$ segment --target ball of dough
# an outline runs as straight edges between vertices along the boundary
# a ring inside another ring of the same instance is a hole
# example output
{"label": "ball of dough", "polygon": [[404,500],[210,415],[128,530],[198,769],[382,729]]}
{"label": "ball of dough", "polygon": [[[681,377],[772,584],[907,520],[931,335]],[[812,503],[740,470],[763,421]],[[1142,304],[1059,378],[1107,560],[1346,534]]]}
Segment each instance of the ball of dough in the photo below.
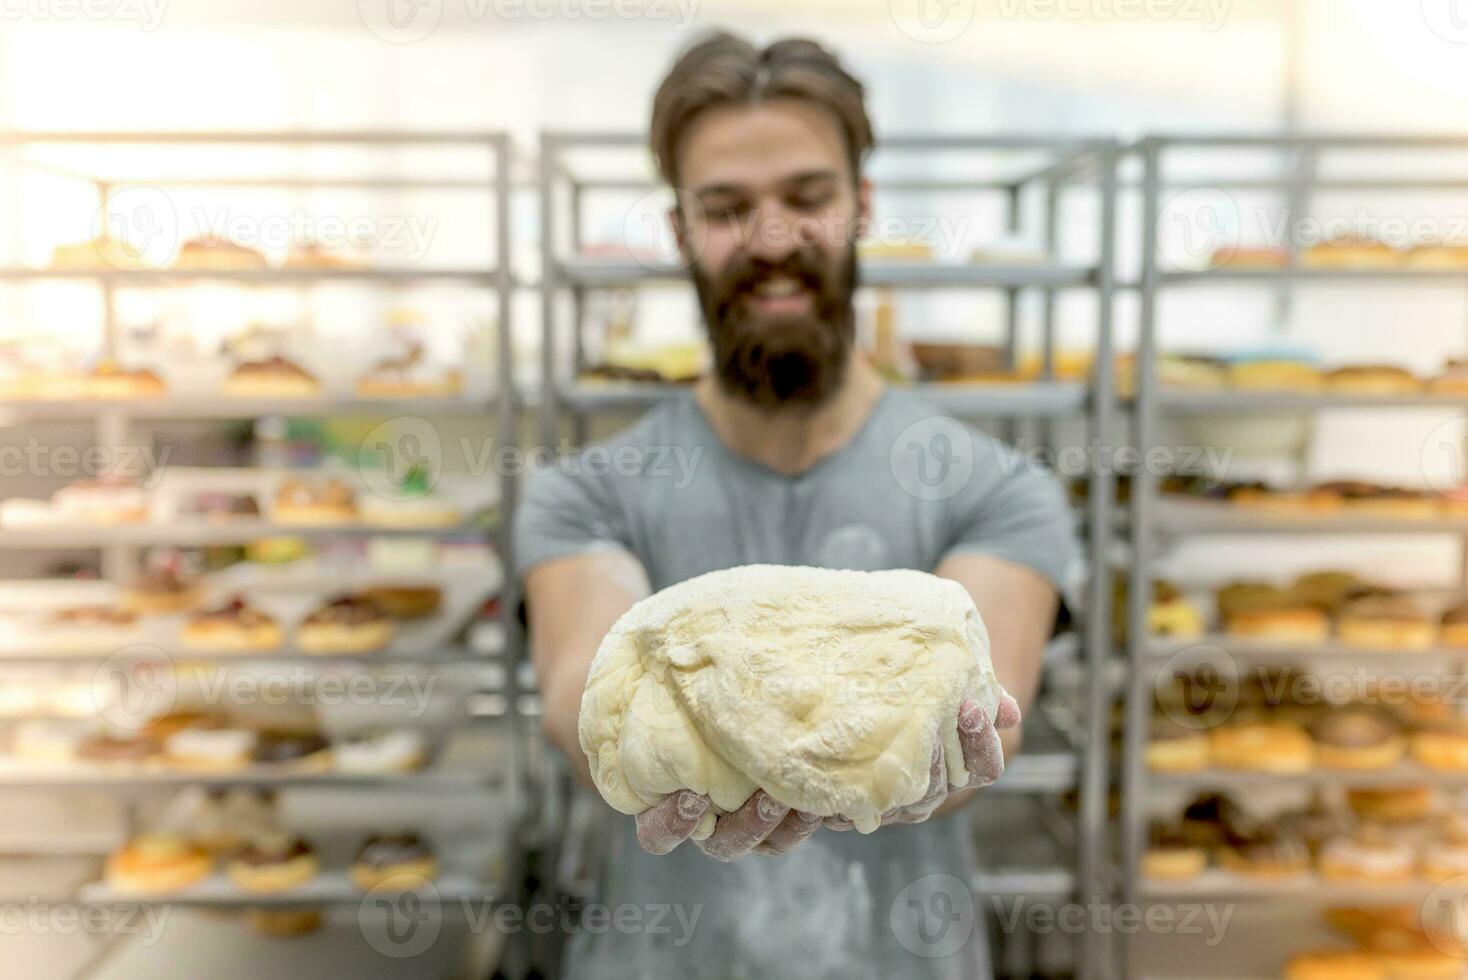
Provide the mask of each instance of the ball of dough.
{"label": "ball of dough", "polygon": [[868,572],[754,564],[710,573],[669,587],[639,602],[619,619],[602,642],[590,669],[579,718],[579,740],[597,788],[610,805],[626,814],[642,813],[670,793],[685,789],[708,795],[719,812],[734,811],[759,787],[781,803],[820,816],[845,815],[864,833],[877,829],[882,812],[920,800],[928,785],[933,751],[941,738],[952,787],[968,783],[956,727],[960,704],[972,698],[994,718],[1001,690],[991,667],[987,631],[967,591],[954,581],[911,570]]}

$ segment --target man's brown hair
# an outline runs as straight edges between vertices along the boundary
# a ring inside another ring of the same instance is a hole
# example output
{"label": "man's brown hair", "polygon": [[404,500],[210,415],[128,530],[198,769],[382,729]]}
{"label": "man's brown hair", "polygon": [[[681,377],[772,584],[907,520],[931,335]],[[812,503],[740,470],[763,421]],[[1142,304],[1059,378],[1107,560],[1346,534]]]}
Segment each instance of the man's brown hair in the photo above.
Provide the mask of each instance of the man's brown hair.
{"label": "man's brown hair", "polygon": [[650,130],[650,145],[663,178],[672,186],[678,186],[676,155],[680,139],[688,124],[699,114],[713,107],[756,103],[778,98],[800,99],[829,110],[842,128],[853,175],[859,174],[861,162],[875,141],[864,103],[864,86],[842,66],[835,55],[812,40],[793,38],[777,41],[762,49],[732,33],[718,32],[694,44],[676,61],[655,95]]}

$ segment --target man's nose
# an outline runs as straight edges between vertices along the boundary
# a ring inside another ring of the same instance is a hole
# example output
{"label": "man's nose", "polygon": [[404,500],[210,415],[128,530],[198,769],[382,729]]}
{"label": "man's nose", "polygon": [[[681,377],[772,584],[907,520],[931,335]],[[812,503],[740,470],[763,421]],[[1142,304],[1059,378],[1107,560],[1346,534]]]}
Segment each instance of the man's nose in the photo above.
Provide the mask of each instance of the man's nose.
{"label": "man's nose", "polygon": [[751,238],[746,247],[751,257],[771,264],[779,264],[799,249],[810,243],[811,233],[808,223],[778,204],[766,204],[759,208],[751,232]]}

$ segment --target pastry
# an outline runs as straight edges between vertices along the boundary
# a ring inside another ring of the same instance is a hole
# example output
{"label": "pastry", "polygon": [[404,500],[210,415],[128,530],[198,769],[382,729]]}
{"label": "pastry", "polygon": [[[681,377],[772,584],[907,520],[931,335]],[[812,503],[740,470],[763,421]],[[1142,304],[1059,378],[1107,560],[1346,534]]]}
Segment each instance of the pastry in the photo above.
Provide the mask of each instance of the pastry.
{"label": "pastry", "polygon": [[1299,514],[1318,514],[1332,512],[1341,506],[1341,498],[1328,489],[1312,488],[1289,490],[1276,488],[1260,483],[1233,485],[1226,490],[1225,499],[1230,503],[1238,506],[1275,512]]}
{"label": "pastry", "polygon": [[1317,856],[1326,841],[1352,832],[1355,821],[1351,813],[1327,804],[1318,788],[1312,795],[1311,801],[1304,809],[1285,812],[1278,817],[1281,828],[1291,834],[1298,836],[1306,845],[1312,856]]}
{"label": "pastry", "polygon": [[158,397],[166,393],[166,386],[160,377],[152,371],[144,368],[124,369],[109,358],[98,363],[85,379],[85,396],[98,399],[124,399]]}
{"label": "pastry", "polygon": [[181,631],[180,641],[190,648],[215,652],[262,652],[276,649],[283,640],[282,630],[273,618],[237,597],[221,607],[196,615]]}
{"label": "pastry", "polygon": [[352,270],[365,268],[364,264],[349,256],[314,242],[303,242],[294,246],[289,253],[284,264],[284,268],[290,270]]}
{"label": "pastry", "polygon": [[43,718],[25,720],[16,725],[11,735],[10,752],[16,760],[38,765],[61,765],[73,761],[81,742],[95,733],[95,724],[88,720]]}
{"label": "pastry", "polygon": [[1412,735],[1412,754],[1414,759],[1429,768],[1442,771],[1468,771],[1468,718],[1456,716],[1451,718],[1424,726]]}
{"label": "pastry", "polygon": [[258,519],[261,513],[259,504],[254,494],[207,490],[191,494],[180,503],[179,515],[185,519],[200,520],[210,523],[224,523],[235,520],[249,520]]}
{"label": "pastry", "polygon": [[1284,980],[1389,980],[1388,974],[1378,962],[1366,953],[1355,951],[1336,951],[1332,950],[1296,954],[1287,961],[1284,973]]}
{"label": "pastry", "polygon": [[446,397],[458,394],[462,387],[462,375],[457,369],[436,369],[425,362],[422,345],[414,343],[402,355],[381,360],[357,384],[358,394],[367,397]]}
{"label": "pastry", "polygon": [[126,611],[139,615],[168,615],[186,611],[198,606],[204,591],[196,580],[183,576],[173,569],[160,569],[146,571],[121,593],[120,605]]}
{"label": "pastry", "polygon": [[400,499],[369,495],[363,500],[360,510],[363,523],[379,527],[412,528],[445,528],[454,527],[462,523],[463,515],[459,508],[431,493],[418,496],[406,496]]}
{"label": "pastry", "polygon": [[358,595],[346,595],[333,598],[309,614],[296,631],[296,645],[305,652],[326,654],[339,653],[360,653],[379,649],[390,641],[394,632],[394,624],[371,599]]}
{"label": "pastry", "polygon": [[250,361],[239,363],[221,385],[221,393],[230,397],[269,398],[288,399],[320,395],[320,385],[316,378],[304,368],[279,355],[259,361]]}
{"label": "pastry", "polygon": [[76,747],[76,758],[88,762],[114,764],[136,765],[155,758],[160,752],[159,742],[149,738],[130,735],[118,735],[102,733],[93,735],[81,740]]}
{"label": "pastry", "polygon": [[1411,823],[1423,819],[1430,811],[1433,799],[1432,788],[1424,785],[1395,788],[1349,788],[1346,793],[1347,806],[1359,817],[1381,823]]}
{"label": "pastry", "polygon": [[212,873],[213,859],[200,847],[177,835],[153,833],[138,836],[107,858],[105,874],[108,885],[119,892],[135,894],[156,894],[174,891],[199,882]]}
{"label": "pastry", "polygon": [[288,479],[282,482],[275,493],[272,510],[273,520],[283,524],[318,525],[353,522],[359,516],[355,492],[345,483],[336,479],[313,480],[309,479]]}
{"label": "pastry", "polygon": [[113,268],[125,271],[137,271],[149,268],[142,249],[137,249],[104,235],[91,241],[57,246],[52,251],[51,268],[59,270],[91,270]]}
{"label": "pastry", "polygon": [[1000,378],[1010,373],[1009,355],[1005,348],[991,345],[952,343],[931,343],[915,342],[910,345],[912,355],[922,379],[931,382],[955,381],[965,379]]}
{"label": "pastry", "polygon": [[858,242],[858,256],[863,259],[878,261],[899,260],[927,260],[933,258],[933,247],[928,243],[912,241],[884,241],[872,239]]}
{"label": "pastry", "polygon": [[399,728],[358,733],[336,740],[333,747],[336,769],[342,773],[363,774],[406,772],[421,768],[426,760],[426,740],[419,729]]}
{"label": "pastry", "polygon": [[[577,726],[595,786],[613,808],[628,814],[641,813],[679,786],[710,795],[714,810],[733,812],[759,787],[782,803],[817,816],[842,816],[863,833],[874,831],[889,808],[915,803],[927,791],[935,750],[943,743],[953,784],[964,786],[956,713],[966,700],[992,716],[1001,699],[980,615],[961,584],[914,570],[856,571],[754,564],[704,574],[661,590],[630,608],[603,638],[590,670]],[[896,682],[905,689],[903,698],[872,697]],[[808,691],[798,712],[790,711],[790,691]],[[712,833],[713,820],[707,818],[693,834]],[[883,732],[880,753],[872,750],[873,732]],[[689,644],[710,655],[689,660]],[[772,685],[769,672],[778,661],[780,682]]]}
{"label": "pastry", "polygon": [[1324,570],[1300,575],[1291,584],[1290,591],[1303,600],[1329,614],[1335,614],[1351,591],[1365,584],[1356,574],[1348,571]]}
{"label": "pastry", "polygon": [[165,760],[174,768],[185,771],[203,773],[215,773],[235,771],[245,768],[249,764],[256,739],[255,734],[246,730],[223,728],[186,728],[168,737],[164,744]]}
{"label": "pastry", "polygon": [[1440,492],[1437,497],[1437,506],[1443,516],[1451,518],[1463,518],[1468,517],[1468,486],[1458,485]]}
{"label": "pastry", "polygon": [[1331,881],[1392,882],[1405,881],[1411,877],[1415,862],[1413,850],[1405,844],[1390,839],[1380,825],[1366,824],[1354,836],[1337,838],[1326,842],[1320,853],[1318,865],[1321,876]]}
{"label": "pastry", "polygon": [[1300,258],[1303,268],[1324,269],[1396,268],[1404,265],[1405,253],[1389,244],[1372,239],[1347,237],[1338,242],[1320,242],[1302,251]]}
{"label": "pastry", "polygon": [[1428,491],[1398,487],[1378,487],[1371,493],[1355,497],[1345,497],[1346,508],[1354,512],[1377,515],[1396,519],[1431,520],[1438,516],[1441,506],[1439,496]]}
{"label": "pastry", "polygon": [[1207,850],[1187,840],[1178,826],[1159,821],[1153,821],[1149,829],[1149,843],[1141,862],[1141,874],[1148,879],[1177,881],[1195,878],[1204,871],[1207,865]]}
{"label": "pastry", "polygon": [[1226,631],[1236,637],[1273,640],[1295,643],[1319,643],[1327,638],[1330,623],[1325,614],[1290,591],[1265,583],[1237,582],[1224,587],[1217,595],[1218,612]]}
{"label": "pastry", "polygon": [[1437,883],[1468,875],[1468,818],[1461,812],[1447,814],[1443,820],[1436,837],[1422,846],[1419,856],[1419,873],[1428,880]]}
{"label": "pastry", "polygon": [[1229,367],[1229,383],[1235,388],[1253,390],[1317,391],[1324,385],[1323,375],[1316,366],[1302,361],[1286,359],[1235,360]]}
{"label": "pastry", "polygon": [[1326,713],[1311,725],[1310,734],[1315,744],[1316,764],[1326,769],[1367,770],[1390,768],[1400,762],[1406,753],[1407,743],[1398,726],[1381,715],[1364,709],[1337,709]]}
{"label": "pastry", "polygon": [[1422,383],[1414,374],[1398,366],[1382,364],[1342,366],[1326,373],[1326,386],[1330,391],[1348,394],[1381,395],[1416,394],[1422,390]]}
{"label": "pastry", "polygon": [[438,870],[438,863],[431,847],[415,833],[405,832],[373,835],[366,840],[358,852],[350,870],[351,879],[357,887],[366,890],[382,887],[412,888],[434,877]]}
{"label": "pastry", "polygon": [[386,615],[395,620],[410,620],[424,618],[436,614],[440,608],[442,596],[442,588],[432,585],[384,584],[367,588],[363,592],[364,597],[376,604]]}
{"label": "pastry", "polygon": [[1342,644],[1354,647],[1385,650],[1426,650],[1435,642],[1436,626],[1409,597],[1401,596],[1372,596],[1347,601],[1337,621],[1338,636]]}
{"label": "pastry", "polygon": [[283,891],[300,886],[315,876],[319,869],[319,862],[314,847],[302,838],[279,833],[256,836],[233,854],[227,865],[227,873],[234,884],[243,890],[256,893],[270,893]]}
{"label": "pastry", "polygon": [[84,648],[93,649],[123,642],[136,621],[136,615],[130,611],[99,604],[60,607],[52,611],[45,621],[45,637],[48,645],[61,648]]}
{"label": "pastry", "polygon": [[[1205,630],[1201,611],[1184,597],[1174,584],[1163,579],[1157,579],[1152,582],[1152,599],[1147,612],[1147,635],[1151,637],[1166,637],[1179,640],[1200,637]],[[1113,576],[1113,632],[1118,647],[1126,644],[1127,601],[1127,576],[1121,572]]]}
{"label": "pastry", "polygon": [[201,711],[182,710],[168,712],[149,719],[138,731],[139,736],[162,743],[175,734],[186,729],[217,729],[227,727],[227,721],[222,714]]}
{"label": "pastry", "polygon": [[282,766],[304,772],[324,772],[332,767],[332,753],[330,743],[318,733],[308,732],[266,732],[259,735],[255,743],[252,759],[257,764],[272,766]]}
{"label": "pastry", "polygon": [[1182,725],[1165,717],[1155,717],[1152,721],[1150,736],[1146,751],[1146,762],[1149,769],[1155,772],[1172,773],[1200,771],[1209,765],[1209,741],[1205,732]]}
{"label": "pastry", "polygon": [[269,907],[248,909],[247,920],[252,929],[261,935],[273,938],[290,938],[313,933],[321,928],[323,917],[320,909],[313,907],[296,908],[292,907]]}
{"label": "pastry", "polygon": [[1449,244],[1445,242],[1434,244],[1424,244],[1411,248],[1406,254],[1405,260],[1408,267],[1423,269],[1460,270],[1468,269],[1468,248],[1460,244]]}
{"label": "pastry", "polygon": [[1303,841],[1284,830],[1267,824],[1259,823],[1236,828],[1227,834],[1217,853],[1217,863],[1222,869],[1251,878],[1275,879],[1291,877],[1309,871],[1311,859],[1310,853]]}
{"label": "pastry", "polygon": [[1195,390],[1215,390],[1223,388],[1227,384],[1228,374],[1226,362],[1217,357],[1168,353],[1157,356],[1157,381],[1162,387]]}
{"label": "pastry", "polygon": [[1209,849],[1219,846],[1233,829],[1244,824],[1243,812],[1237,803],[1225,794],[1207,793],[1193,798],[1183,809],[1180,828],[1183,838],[1192,844]]}
{"label": "pastry", "polygon": [[1213,731],[1210,736],[1210,750],[1215,767],[1229,770],[1282,773],[1298,773],[1308,771],[1314,762],[1314,747],[1307,733],[1298,725],[1282,722],[1262,722],[1248,724],[1228,725]]}
{"label": "pastry", "polygon": [[262,270],[268,268],[268,263],[264,255],[252,249],[221,238],[205,236],[185,242],[182,246],[175,265],[177,269],[223,271]]}
{"label": "pastry", "polygon": [[1211,258],[1210,267],[1240,270],[1274,270],[1288,268],[1290,260],[1289,249],[1273,246],[1265,246],[1233,247],[1225,246],[1215,250]]}
{"label": "pastry", "polygon": [[1449,359],[1440,373],[1426,382],[1427,390],[1432,393],[1446,395],[1461,395],[1468,394],[1468,360],[1458,359]]}
{"label": "pastry", "polygon": [[1460,648],[1468,648],[1468,603],[1458,603],[1445,610],[1441,615],[1438,642],[1445,647]]}
{"label": "pastry", "polygon": [[117,475],[109,475],[78,480],[53,494],[51,502],[58,516],[67,521],[109,526],[146,521],[149,513],[148,496],[135,479]]}

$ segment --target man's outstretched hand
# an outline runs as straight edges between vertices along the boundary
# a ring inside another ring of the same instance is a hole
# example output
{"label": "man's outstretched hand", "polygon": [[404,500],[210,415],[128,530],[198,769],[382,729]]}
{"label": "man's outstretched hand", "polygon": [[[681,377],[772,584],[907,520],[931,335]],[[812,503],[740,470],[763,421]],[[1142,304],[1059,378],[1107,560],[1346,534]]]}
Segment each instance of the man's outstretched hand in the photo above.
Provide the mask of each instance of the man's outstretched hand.
{"label": "man's outstretched hand", "polygon": [[[792,850],[823,826],[836,830],[852,830],[853,824],[843,816],[821,817],[802,813],[779,803],[759,789],[737,810],[718,817],[712,835],[695,844],[705,853],[721,861],[731,861],[751,853],[782,854]],[[961,706],[958,717],[958,736],[969,777],[968,789],[981,788],[994,782],[1003,772],[1004,762],[998,732],[1020,724],[1019,705],[1006,693],[1002,693],[993,722],[976,702],[968,701]],[[647,852],[658,855],[669,853],[693,834],[711,804],[708,797],[686,790],[671,794],[635,818],[639,843]],[[941,740],[933,756],[929,789],[919,801],[884,813],[881,824],[919,823],[928,819],[949,796],[948,769]]]}

